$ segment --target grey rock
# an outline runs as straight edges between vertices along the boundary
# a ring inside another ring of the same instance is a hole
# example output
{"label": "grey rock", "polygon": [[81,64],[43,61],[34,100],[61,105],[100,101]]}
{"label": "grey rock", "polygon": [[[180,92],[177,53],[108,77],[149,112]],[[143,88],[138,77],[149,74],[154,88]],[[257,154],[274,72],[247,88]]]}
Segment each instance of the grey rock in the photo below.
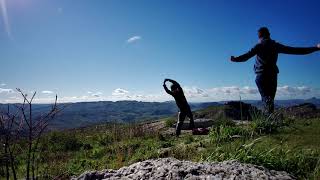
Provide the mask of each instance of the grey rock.
{"label": "grey rock", "polygon": [[[214,121],[215,120],[211,119],[197,118],[199,119],[195,119],[194,122],[196,128],[205,128],[210,127],[214,125]],[[190,123],[189,119],[186,118],[184,121],[183,125],[182,126],[182,130],[188,130],[189,128],[189,121]],[[175,128],[176,126],[176,124],[175,124],[171,127]]]}
{"label": "grey rock", "polygon": [[266,179],[275,180],[290,180],[296,178],[285,172],[279,171],[269,170],[263,167],[250,164],[244,164],[237,161],[211,162],[200,162],[200,163],[188,161],[182,161],[172,158],[162,158],[158,159],[153,159],[140,162],[131,165],[127,167],[123,167],[118,170],[112,170],[94,171],[86,172],[72,180],[86,180],[109,179],[114,180],[121,179],[128,180],[126,179],[141,180],[153,179],[176,180],[182,179],[195,180],[217,180],[221,179],[230,180]]}

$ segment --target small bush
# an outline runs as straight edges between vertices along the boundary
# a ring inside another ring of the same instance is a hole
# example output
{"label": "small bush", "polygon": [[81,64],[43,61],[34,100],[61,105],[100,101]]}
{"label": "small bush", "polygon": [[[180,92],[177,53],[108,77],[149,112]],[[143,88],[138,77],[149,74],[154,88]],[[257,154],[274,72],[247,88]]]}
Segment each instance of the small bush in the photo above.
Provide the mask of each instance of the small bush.
{"label": "small bush", "polygon": [[245,128],[236,126],[233,127],[221,125],[218,127],[212,128],[210,131],[209,136],[211,141],[215,143],[227,142],[235,138],[244,138],[251,137],[251,131]]}
{"label": "small bush", "polygon": [[188,135],[185,139],[184,143],[187,144],[192,144],[190,143],[194,142],[194,137],[192,135]]}
{"label": "small bush", "polygon": [[285,126],[288,126],[289,121],[285,121],[285,120],[280,113],[276,112],[268,116],[262,115],[264,114],[257,114],[257,113],[252,115],[253,119],[253,120],[250,125],[252,131],[258,134],[268,134],[276,132],[281,128]]}
{"label": "small bush", "polygon": [[222,119],[218,119],[217,121],[214,121],[214,126],[216,127],[223,126],[230,127],[234,127],[236,125],[235,122],[230,119],[224,118],[220,118]]}
{"label": "small bush", "polygon": [[99,145],[105,146],[113,142],[114,141],[114,137],[109,133],[105,133],[101,135],[98,135],[97,142],[98,140]]}
{"label": "small bush", "polygon": [[63,133],[53,132],[44,140],[44,144],[46,144],[45,146],[49,147],[51,152],[69,151],[75,151],[79,150],[82,146],[82,144],[80,140],[74,135],[73,134]]}
{"label": "small bush", "polygon": [[165,126],[168,127],[172,127],[176,122],[177,121],[173,118],[167,118],[165,121]]}

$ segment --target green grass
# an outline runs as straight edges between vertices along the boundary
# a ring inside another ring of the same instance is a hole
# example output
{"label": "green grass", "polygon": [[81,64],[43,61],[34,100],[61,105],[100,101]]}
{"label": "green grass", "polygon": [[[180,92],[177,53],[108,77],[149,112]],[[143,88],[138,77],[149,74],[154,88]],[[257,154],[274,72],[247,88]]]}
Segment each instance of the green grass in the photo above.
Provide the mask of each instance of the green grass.
{"label": "green grass", "polygon": [[[117,169],[124,166],[140,161],[152,158],[165,157],[174,157],[178,159],[197,161],[221,161],[235,159],[241,162],[250,163],[263,166],[275,170],[284,170],[294,175],[300,179],[320,179],[320,119],[307,120],[297,120],[291,124],[287,123],[282,123],[275,126],[269,124],[258,119],[249,125],[237,126],[227,121],[223,120],[217,124],[217,128],[213,129],[209,135],[195,136],[188,134],[184,134],[179,138],[169,135],[163,135],[158,132],[154,132],[146,131],[138,125],[109,124],[61,132],[52,132],[47,134],[42,138],[41,145],[42,152],[38,158],[39,164],[39,173],[43,179],[50,179],[58,176],[67,178],[74,175],[78,175],[87,170]],[[17,157],[19,170],[18,171],[19,177],[23,177],[24,169],[24,164],[22,160],[26,157],[23,150]],[[260,131],[265,127],[273,128],[272,132],[266,131]],[[234,135],[242,135],[234,139]]]}
{"label": "green grass", "polygon": [[176,123],[176,119],[173,117],[167,117],[169,118],[165,118],[161,120],[165,121],[165,126],[167,127],[171,127]]}
{"label": "green grass", "polygon": [[310,121],[310,125],[306,125],[303,121],[297,121],[289,126],[283,128],[276,133],[272,134],[265,134],[259,137],[253,139],[249,138],[243,138],[232,141],[228,141],[224,143],[216,143],[214,148],[209,148],[212,152],[202,160],[213,161],[220,161],[234,159],[238,160],[242,162],[265,166],[265,167],[276,170],[282,170],[290,173],[301,179],[316,179],[320,178],[320,141],[319,139],[320,119],[315,119]]}

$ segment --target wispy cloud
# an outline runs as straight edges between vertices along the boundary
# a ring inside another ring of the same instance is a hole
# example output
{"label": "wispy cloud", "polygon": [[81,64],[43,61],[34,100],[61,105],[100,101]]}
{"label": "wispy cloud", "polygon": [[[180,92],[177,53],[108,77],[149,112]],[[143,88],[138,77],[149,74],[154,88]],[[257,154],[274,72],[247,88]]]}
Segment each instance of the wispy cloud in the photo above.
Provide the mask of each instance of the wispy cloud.
{"label": "wispy cloud", "polygon": [[47,94],[53,94],[54,92],[53,91],[45,90],[40,93]]}
{"label": "wispy cloud", "polygon": [[0,0],[0,6],[3,20],[4,24],[4,27],[7,34],[10,39],[12,38],[11,29],[9,21],[8,13],[7,11],[6,0]]}
{"label": "wispy cloud", "polygon": [[129,91],[128,91],[124,89],[118,88],[116,89],[112,92],[113,97],[114,96],[124,96],[129,94]]}
{"label": "wispy cloud", "polygon": [[209,97],[209,94],[204,90],[197,87],[193,87],[189,88],[190,87],[184,87],[183,89],[186,96],[191,98],[202,97]]}
{"label": "wispy cloud", "polygon": [[226,96],[233,95],[238,95],[236,96],[243,95],[253,95],[258,94],[258,92],[257,88],[253,88],[248,86],[243,87],[233,86],[227,86],[225,87],[217,87],[209,89],[208,90],[211,94],[222,95]]}
{"label": "wispy cloud", "polygon": [[142,39],[142,37],[140,36],[132,36],[134,37],[129,37],[131,38],[127,39],[127,43],[132,43]]}
{"label": "wispy cloud", "polygon": [[6,86],[6,84],[5,83],[1,83],[0,86]]}
{"label": "wispy cloud", "polygon": [[246,86],[242,88],[241,93],[246,94],[258,94],[259,92],[257,88],[253,88],[248,86]]}
{"label": "wispy cloud", "polygon": [[[260,99],[260,95],[258,89],[255,87],[251,87],[247,86],[243,87],[234,86],[231,86],[227,87],[217,87],[206,90],[207,91],[209,95],[209,99],[228,100],[232,100],[239,99],[239,95],[240,96],[245,99]],[[276,99],[284,99],[301,98],[301,99],[313,97],[313,96],[318,97],[320,96],[320,90],[318,89],[305,86],[290,86],[286,85],[284,86],[280,86],[277,88]]]}
{"label": "wispy cloud", "polygon": [[15,92],[11,89],[8,89],[0,88],[0,93],[12,93]]}
{"label": "wispy cloud", "polygon": [[[100,96],[104,93],[97,91],[99,92],[95,92],[89,91],[87,92],[90,96],[97,97],[102,97]],[[87,97],[86,95],[85,97]]]}
{"label": "wispy cloud", "polygon": [[306,95],[310,93],[314,92],[314,89],[311,88],[306,86],[290,87],[292,86],[284,85],[286,86],[279,87],[277,88],[278,94],[282,95],[291,96],[297,96]]}
{"label": "wispy cloud", "polygon": [[92,93],[92,96],[97,97],[99,97],[104,93],[100,92],[95,92],[97,93]]}
{"label": "wispy cloud", "polygon": [[[242,86],[244,87],[234,86],[228,86],[208,88],[202,88],[194,86],[184,86],[183,89],[188,101],[191,102],[199,102],[220,101],[239,100],[239,95],[243,99],[258,100],[260,99],[260,95],[256,87]],[[129,100],[146,101],[151,102],[156,101],[161,102],[163,101],[174,100],[171,96],[167,95],[162,89],[155,93],[148,93],[141,91],[131,91],[122,88],[118,88],[105,95],[101,92],[97,91],[89,91],[82,95],[58,96],[58,102],[77,102],[100,101],[110,101]],[[290,86],[287,85],[283,86],[279,86],[278,89],[276,99],[305,99],[309,98],[314,97],[320,98],[320,89],[308,87],[309,86]],[[0,88],[0,102],[13,102],[11,103],[21,102],[21,98],[19,96],[15,97],[15,92],[11,89]],[[53,98],[49,96],[40,96],[35,99],[35,103],[51,103],[53,100]],[[42,91],[42,93],[47,94],[52,94],[52,91]]]}

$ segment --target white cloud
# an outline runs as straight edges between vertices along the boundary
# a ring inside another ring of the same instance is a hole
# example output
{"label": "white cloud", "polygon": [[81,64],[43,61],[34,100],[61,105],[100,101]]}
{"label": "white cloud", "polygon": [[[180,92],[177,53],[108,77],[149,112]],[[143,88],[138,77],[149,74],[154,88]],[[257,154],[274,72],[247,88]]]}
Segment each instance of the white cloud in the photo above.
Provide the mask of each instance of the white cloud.
{"label": "white cloud", "polygon": [[[217,87],[204,89],[196,86],[192,86],[190,87],[184,87],[184,92],[189,102],[197,102],[220,101],[239,100],[240,96],[243,100],[247,99],[256,100],[260,100],[260,95],[256,87],[252,87],[246,86],[242,87],[234,86]],[[166,94],[163,89],[159,89],[159,93],[151,93],[140,91],[136,91],[132,92],[122,88],[118,88],[114,90],[109,95],[105,95],[101,92],[97,91],[89,91],[83,94],[85,95],[62,96],[58,96],[58,102],[77,102],[100,101],[115,101],[124,100],[151,101],[163,101],[174,100],[170,95]],[[279,86],[278,89],[276,99],[305,99],[313,97],[317,97],[320,98],[320,89],[303,86]],[[8,89],[0,88],[0,102],[21,102],[21,97],[14,98],[14,93],[15,93],[12,89]],[[47,96],[40,96],[35,98],[35,103],[52,103],[55,98]]]}
{"label": "white cloud", "polygon": [[6,84],[5,83],[1,83],[0,86],[6,86]]}
{"label": "white cloud", "polygon": [[248,86],[243,87],[240,91],[241,93],[242,94],[258,94],[259,92],[257,88],[253,88]]}
{"label": "white cloud", "polygon": [[124,89],[118,88],[116,89],[112,92],[113,97],[114,96],[124,96],[129,94],[129,91],[128,91]]}
{"label": "white cloud", "polygon": [[127,41],[127,43],[132,43],[136,41],[140,40],[143,38],[140,36],[132,36],[134,37],[130,37]]}
{"label": "white cloud", "polygon": [[0,88],[0,93],[12,93],[15,92],[11,89],[8,89]]}
{"label": "white cloud", "polygon": [[90,94],[95,97],[99,97],[104,93],[100,92],[97,92],[96,93],[92,93]]}
{"label": "white cloud", "polygon": [[235,94],[235,93],[239,94],[240,90],[240,88],[235,86],[231,86],[229,87],[217,87],[209,89],[208,91],[215,94],[221,93],[226,94]]}
{"label": "white cloud", "polygon": [[202,97],[207,97],[209,96],[206,91],[199,88],[195,87],[188,88],[190,87],[184,87],[183,89],[186,96],[187,97],[193,98]]}
{"label": "white cloud", "polygon": [[227,96],[230,95],[238,95],[236,96],[243,95],[253,95],[258,94],[258,92],[257,88],[253,88],[248,86],[242,87],[232,86],[229,86],[225,87],[217,87],[209,89],[208,90],[210,93],[215,94],[219,94]]}
{"label": "white cloud", "polygon": [[54,92],[53,91],[45,90],[40,93],[47,94],[53,94]]}
{"label": "white cloud", "polygon": [[279,95],[288,96],[297,96],[306,95],[311,93],[316,90],[309,87],[303,86],[293,87],[286,85],[284,86],[282,86],[277,88],[277,92]]}
{"label": "white cloud", "polygon": [[[194,86],[192,87],[183,87],[185,95],[189,101],[194,102],[217,101],[239,100],[241,96],[242,99],[259,100],[260,98],[259,90],[255,87],[244,86],[244,87],[233,86],[217,87],[204,89]],[[163,101],[174,100],[171,96],[162,91],[158,94],[153,94],[141,93],[130,92],[124,89],[118,88],[113,91],[112,96],[107,98],[115,101],[118,100],[128,100],[151,101]],[[315,89],[305,86],[294,87],[286,86],[280,86],[278,90],[276,99],[286,99],[299,98],[304,99],[309,98],[314,96],[319,98],[320,94],[320,90]]]}

